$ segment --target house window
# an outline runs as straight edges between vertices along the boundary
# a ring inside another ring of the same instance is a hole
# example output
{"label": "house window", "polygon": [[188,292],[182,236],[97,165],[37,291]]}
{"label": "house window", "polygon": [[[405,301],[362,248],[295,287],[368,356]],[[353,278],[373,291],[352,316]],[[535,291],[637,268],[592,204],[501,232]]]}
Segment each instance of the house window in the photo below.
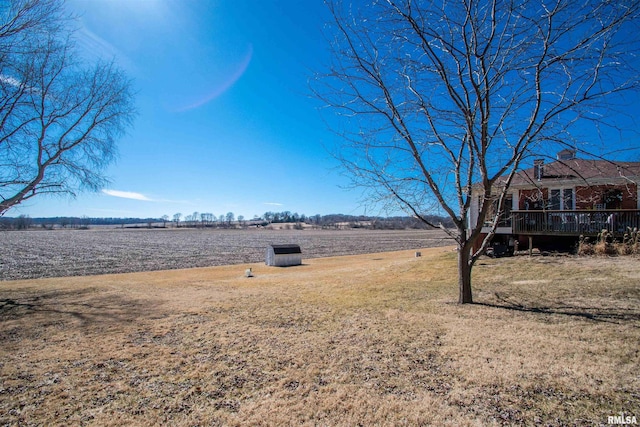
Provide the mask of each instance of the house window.
{"label": "house window", "polygon": [[575,205],[575,195],[573,189],[550,189],[549,208],[551,210],[573,210]]}
{"label": "house window", "polygon": [[525,190],[520,192],[521,201],[520,205],[526,210],[544,210],[547,202],[546,197],[542,190],[538,188],[539,189],[533,190]]}
{"label": "house window", "polygon": [[[511,214],[513,206],[513,194],[507,194],[504,199],[502,209],[498,218],[498,227],[511,227]],[[484,226],[489,226],[493,225],[495,219],[498,212],[498,204],[499,200],[496,195],[496,198],[490,201],[491,204],[486,214]],[[479,205],[483,204],[482,203],[482,198],[479,198]]]}
{"label": "house window", "polygon": [[603,204],[605,209],[622,209],[622,202],[623,198],[622,191],[617,189],[613,189],[615,190],[610,190],[606,192],[603,196]]}
{"label": "house window", "polygon": [[513,195],[509,194],[504,197],[505,198],[503,202],[503,209],[500,220],[499,226],[506,227],[511,227],[511,222],[513,199]]}

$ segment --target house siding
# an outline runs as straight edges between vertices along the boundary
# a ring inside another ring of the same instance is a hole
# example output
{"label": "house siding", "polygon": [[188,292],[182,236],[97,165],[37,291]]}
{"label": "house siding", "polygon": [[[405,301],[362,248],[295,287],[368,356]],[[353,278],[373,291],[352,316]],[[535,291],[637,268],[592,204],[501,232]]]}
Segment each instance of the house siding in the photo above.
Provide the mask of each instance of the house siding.
{"label": "house siding", "polygon": [[638,209],[638,186],[634,182],[626,185],[604,185],[585,187],[576,187],[576,209],[582,210],[589,209],[604,208],[604,198],[607,193],[613,191],[619,191],[622,196],[621,204],[618,209]]}
{"label": "house siding", "polygon": [[[580,210],[584,210],[602,208],[603,203],[603,199],[606,193],[612,191],[620,191],[623,197],[619,209],[640,209],[638,184],[630,183],[626,185],[612,185],[578,186],[575,187],[575,209]],[[523,210],[530,210],[543,209],[542,205],[546,207],[549,200],[549,189],[552,188],[573,188],[568,186],[548,184],[549,188],[531,189],[524,189],[519,191],[519,204],[518,209]],[[539,202],[543,202],[540,207],[533,207]]]}

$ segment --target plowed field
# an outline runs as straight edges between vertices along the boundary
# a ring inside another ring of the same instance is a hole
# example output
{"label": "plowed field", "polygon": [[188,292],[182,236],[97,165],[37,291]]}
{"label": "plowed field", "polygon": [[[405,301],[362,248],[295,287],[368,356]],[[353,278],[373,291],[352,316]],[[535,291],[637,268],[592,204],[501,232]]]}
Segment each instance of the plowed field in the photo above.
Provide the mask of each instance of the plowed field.
{"label": "plowed field", "polygon": [[266,247],[270,244],[300,244],[304,259],[344,255],[349,255],[452,245],[453,241],[440,230],[425,231],[421,230],[391,231],[365,230],[222,230],[188,229],[93,229],[79,230],[0,231],[0,280],[6,280],[134,272],[225,265],[264,261]]}

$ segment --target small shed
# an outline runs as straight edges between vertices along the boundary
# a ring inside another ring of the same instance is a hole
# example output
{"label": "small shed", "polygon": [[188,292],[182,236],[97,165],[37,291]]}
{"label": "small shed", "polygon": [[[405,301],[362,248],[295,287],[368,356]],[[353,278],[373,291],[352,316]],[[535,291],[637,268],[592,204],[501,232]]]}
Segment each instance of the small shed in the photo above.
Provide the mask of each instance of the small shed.
{"label": "small shed", "polygon": [[265,264],[269,266],[277,266],[282,267],[300,265],[302,264],[302,255],[300,246],[295,244],[272,244],[267,247]]}

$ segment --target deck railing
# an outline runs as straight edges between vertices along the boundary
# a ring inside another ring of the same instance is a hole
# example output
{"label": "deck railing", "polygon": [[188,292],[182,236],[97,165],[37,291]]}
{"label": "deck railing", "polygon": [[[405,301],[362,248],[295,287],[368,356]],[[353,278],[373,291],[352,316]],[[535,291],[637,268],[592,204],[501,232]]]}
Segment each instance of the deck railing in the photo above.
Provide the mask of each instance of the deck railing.
{"label": "deck railing", "polygon": [[626,232],[628,227],[640,229],[640,210],[557,210],[535,211],[531,210],[523,211],[518,210],[511,213],[512,225],[514,234],[545,235],[549,234],[566,235],[594,235],[599,233],[603,230],[607,230],[617,235],[622,235]]}

